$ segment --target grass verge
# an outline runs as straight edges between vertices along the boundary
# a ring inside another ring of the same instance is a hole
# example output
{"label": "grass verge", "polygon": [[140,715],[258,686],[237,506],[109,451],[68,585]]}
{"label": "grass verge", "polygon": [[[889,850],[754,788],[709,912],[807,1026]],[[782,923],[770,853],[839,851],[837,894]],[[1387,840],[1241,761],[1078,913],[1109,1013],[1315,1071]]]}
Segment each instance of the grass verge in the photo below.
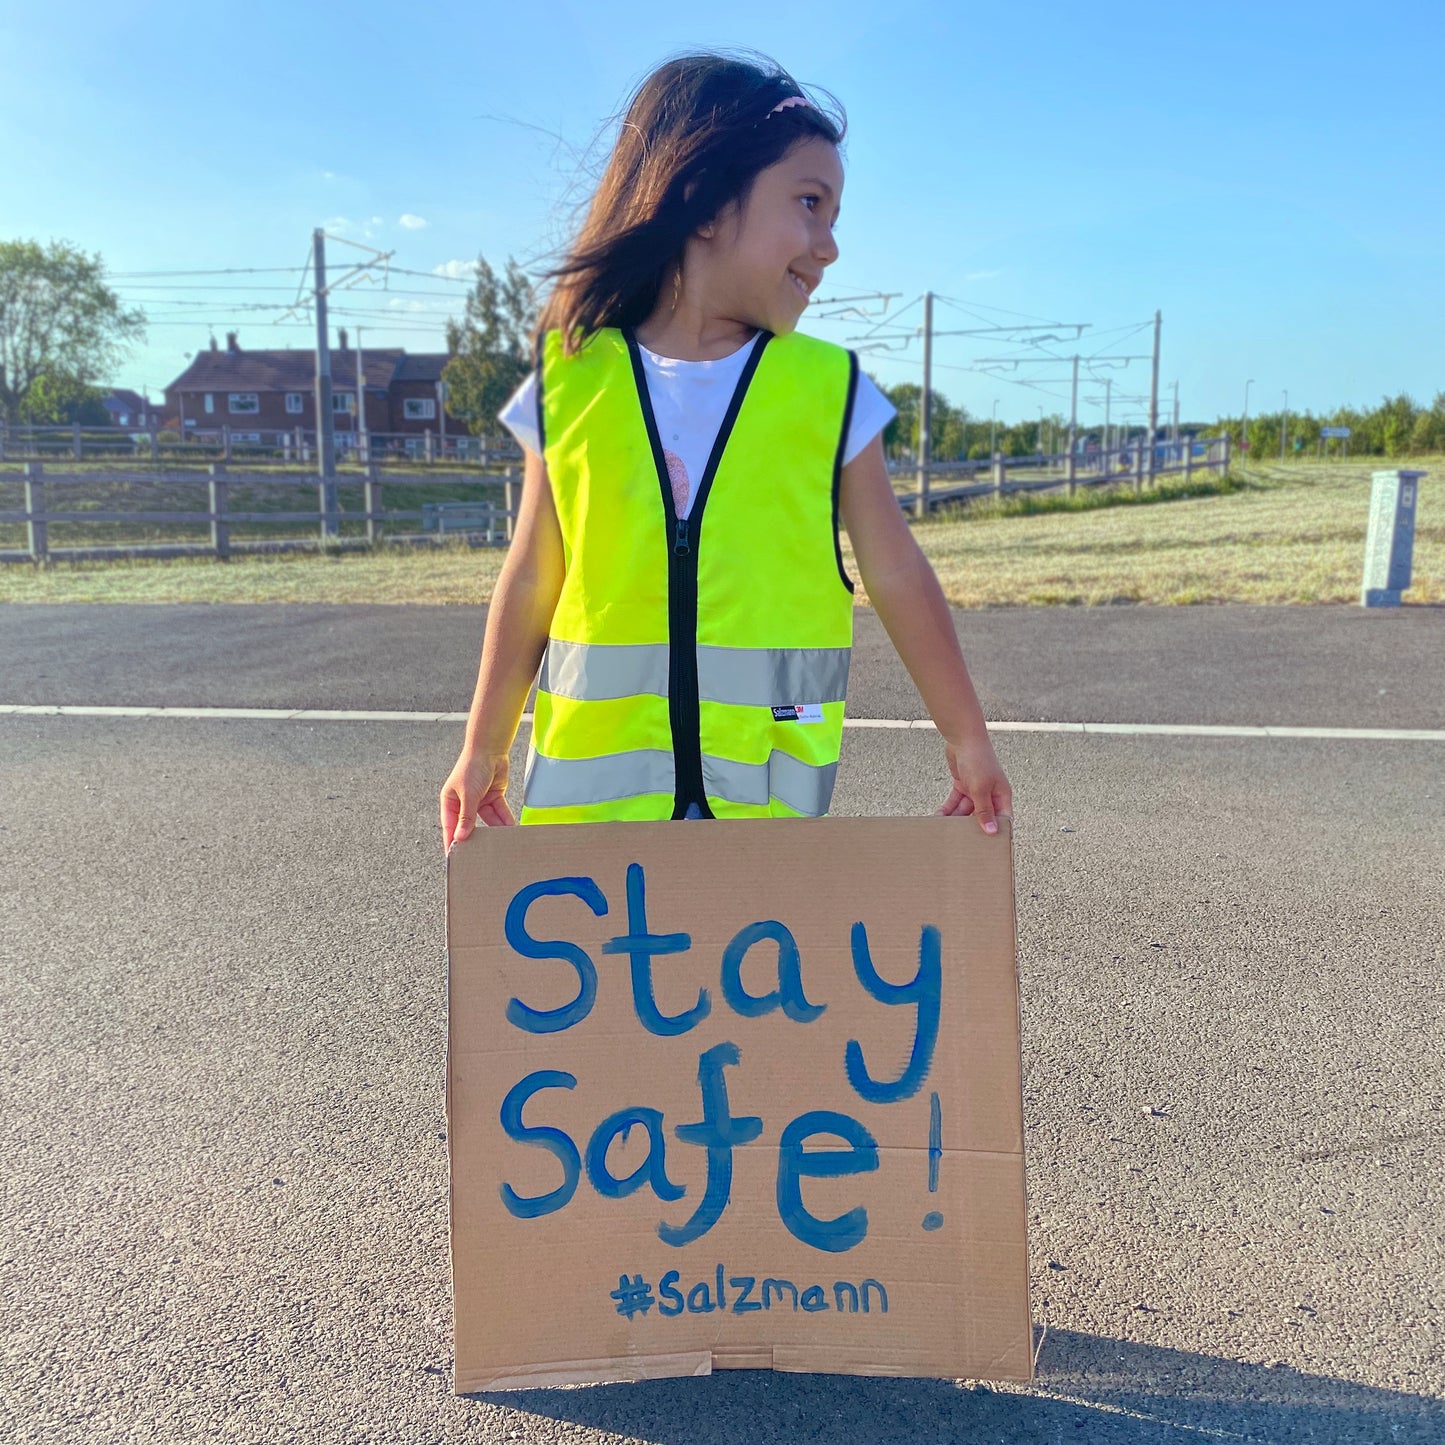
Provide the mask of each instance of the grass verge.
{"label": "grass verge", "polygon": [[[1170,480],[1137,498],[1130,487],[1080,492],[1074,498],[1024,495],[955,509],[915,525],[915,533],[952,603],[958,606],[1358,602],[1373,460],[1362,462],[1295,462],[1252,468],[1243,478]],[[225,564],[208,559],[58,563],[45,570],[21,563],[0,566],[0,601],[40,602],[473,604],[488,601],[506,553],[457,541],[431,551],[384,547],[368,551],[239,557]],[[1431,491],[1445,484],[1445,457],[1409,463],[1434,473],[1422,484],[1409,603],[1445,603],[1445,507]],[[845,542],[845,563],[857,574]]]}

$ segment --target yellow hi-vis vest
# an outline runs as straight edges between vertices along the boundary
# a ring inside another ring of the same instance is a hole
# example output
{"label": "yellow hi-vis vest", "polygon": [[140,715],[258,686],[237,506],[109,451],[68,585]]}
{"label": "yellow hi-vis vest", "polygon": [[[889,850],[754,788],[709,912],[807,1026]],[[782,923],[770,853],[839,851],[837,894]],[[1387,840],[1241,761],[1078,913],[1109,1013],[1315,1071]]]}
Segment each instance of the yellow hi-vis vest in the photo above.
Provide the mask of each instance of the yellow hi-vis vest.
{"label": "yellow hi-vis vest", "polygon": [[665,820],[686,817],[823,816],[829,807],[840,750],[852,635],[853,589],[838,544],[838,499],[843,453],[856,386],[857,356],[839,346],[800,334],[756,336],[685,521],[678,518],[636,339],[630,329],[604,328],[569,358],[555,330],[542,343],[540,415],[546,461],[564,546],[565,574],[540,674],[523,796],[522,823]]}

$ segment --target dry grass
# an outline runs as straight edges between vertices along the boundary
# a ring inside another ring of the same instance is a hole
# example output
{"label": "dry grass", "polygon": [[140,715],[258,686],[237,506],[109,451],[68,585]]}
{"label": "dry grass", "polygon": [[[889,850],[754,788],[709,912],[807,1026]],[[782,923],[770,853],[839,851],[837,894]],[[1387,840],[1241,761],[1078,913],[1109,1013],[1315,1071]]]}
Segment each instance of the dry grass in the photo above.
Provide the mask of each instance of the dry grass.
{"label": "dry grass", "polygon": [[[976,515],[968,520],[940,519],[918,524],[916,534],[952,602],[960,606],[1135,603],[1174,604],[1213,602],[1276,603],[1358,602],[1370,495],[1370,471],[1382,464],[1292,463],[1251,469],[1244,490],[1155,504],[1106,506],[1039,516]],[[1417,518],[1410,602],[1445,602],[1445,505],[1434,499],[1427,478]],[[1435,473],[1445,485],[1445,466],[1436,458]]]}
{"label": "dry grass", "polygon": [[[1244,489],[1174,500],[1102,502],[1096,493],[1079,498],[1079,509],[1028,515],[1002,515],[985,509],[917,524],[916,533],[951,602],[961,606],[1224,602],[1273,603],[1352,602],[1358,601],[1372,470],[1379,462],[1351,463],[1296,462],[1252,469]],[[459,542],[437,549],[245,557],[222,564],[209,560],[60,563],[44,571],[22,563],[0,567],[0,600],[38,602],[403,603],[462,604],[488,600],[505,553]],[[1445,507],[1436,488],[1445,486],[1445,458],[1413,463],[1435,473],[1422,485],[1410,602],[1445,602]]]}

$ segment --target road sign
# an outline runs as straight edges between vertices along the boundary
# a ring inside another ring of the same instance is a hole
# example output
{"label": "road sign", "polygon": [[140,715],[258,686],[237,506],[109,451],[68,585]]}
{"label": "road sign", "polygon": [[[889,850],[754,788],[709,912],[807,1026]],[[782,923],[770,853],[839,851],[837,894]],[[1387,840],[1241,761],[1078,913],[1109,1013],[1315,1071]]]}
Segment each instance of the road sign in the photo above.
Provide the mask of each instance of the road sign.
{"label": "road sign", "polygon": [[1347,426],[1323,426],[1320,431],[1321,437],[1327,439],[1350,439],[1353,430]]}

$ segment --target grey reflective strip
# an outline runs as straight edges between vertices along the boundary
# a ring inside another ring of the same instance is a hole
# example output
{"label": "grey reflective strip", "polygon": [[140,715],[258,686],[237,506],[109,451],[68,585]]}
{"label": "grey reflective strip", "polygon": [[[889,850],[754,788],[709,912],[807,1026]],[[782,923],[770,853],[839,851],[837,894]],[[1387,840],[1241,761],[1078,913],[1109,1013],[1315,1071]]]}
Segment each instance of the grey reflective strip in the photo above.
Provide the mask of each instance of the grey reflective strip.
{"label": "grey reflective strip", "polygon": [[774,798],[806,816],[821,816],[826,813],[831,800],[837,768],[836,762],[815,767],[778,750],[773,750],[767,764],[748,764],[704,754],[702,764],[705,790],[709,795],[739,804],[765,806]]}
{"label": "grey reflective strip", "polygon": [[815,766],[806,764],[785,753],[773,751],[769,767],[770,788],[774,797],[799,812],[809,816],[821,816],[826,813],[831,800],[837,769],[837,763]]}
{"label": "grey reflective strip", "polygon": [[710,796],[741,804],[764,806],[769,802],[769,769],[767,764],[750,764],[703,754],[702,767],[705,792]]}
{"label": "grey reflective strip", "polygon": [[669,689],[669,648],[667,644],[639,645],[588,644],[549,639],[539,681],[540,689],[552,695],[588,701],[615,699],[644,694],[667,696]]}
{"label": "grey reflective strip", "polygon": [[[698,648],[699,698],[705,701],[765,707],[845,701],[849,671],[850,648],[780,649],[750,649],[702,646]],[[549,639],[538,686],[550,694],[587,702],[641,695],[668,696],[670,663],[668,644],[637,645],[591,644]]]}
{"label": "grey reflective strip", "polygon": [[675,772],[672,752],[663,750],[636,750],[587,759],[560,759],[534,753],[529,758],[524,789],[524,806],[531,807],[566,806],[608,802],[639,795],[659,793],[675,794]]}
{"label": "grey reflective strip", "polygon": [[845,701],[851,652],[849,648],[781,649],[750,649],[698,646],[699,694],[702,700],[743,705],[771,706]]}

